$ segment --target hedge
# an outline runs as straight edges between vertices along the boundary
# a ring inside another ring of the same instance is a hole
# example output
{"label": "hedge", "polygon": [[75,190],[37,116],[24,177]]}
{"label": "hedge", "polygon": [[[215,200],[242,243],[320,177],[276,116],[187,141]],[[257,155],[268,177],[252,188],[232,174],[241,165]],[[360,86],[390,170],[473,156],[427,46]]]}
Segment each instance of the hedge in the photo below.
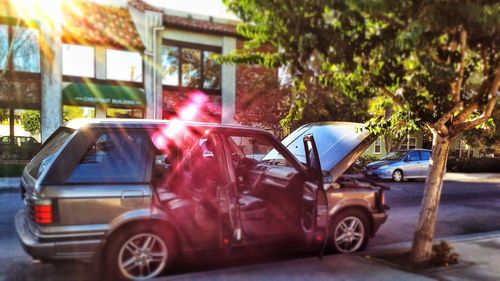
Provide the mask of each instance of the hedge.
{"label": "hedge", "polygon": [[449,157],[447,164],[447,171],[450,172],[480,173],[500,173],[500,158],[467,158]]}
{"label": "hedge", "polygon": [[17,177],[21,176],[26,163],[7,163],[9,164],[4,163],[0,163],[0,177]]}

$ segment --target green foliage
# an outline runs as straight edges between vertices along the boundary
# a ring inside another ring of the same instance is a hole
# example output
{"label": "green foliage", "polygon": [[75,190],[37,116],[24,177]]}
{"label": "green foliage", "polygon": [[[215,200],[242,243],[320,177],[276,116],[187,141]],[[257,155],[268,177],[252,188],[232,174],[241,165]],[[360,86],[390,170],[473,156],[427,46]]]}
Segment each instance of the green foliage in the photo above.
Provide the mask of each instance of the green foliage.
{"label": "green foliage", "polygon": [[[389,94],[395,105],[393,118],[386,121],[382,115],[375,115],[366,126],[372,131],[381,134],[391,130],[404,134],[409,131],[434,125],[456,107],[455,116],[460,110],[474,103],[478,103],[480,109],[488,100],[488,93],[500,61],[500,3],[496,1],[472,0],[465,1],[355,0],[342,1],[300,0],[281,1],[275,0],[225,0],[226,5],[244,21],[237,29],[247,38],[246,48],[224,58],[225,63],[256,63],[272,66],[286,65],[290,75],[302,82],[294,84],[294,105],[282,123],[287,126],[304,117],[303,109],[307,104],[310,89],[317,89],[318,85],[331,91],[337,91],[356,99],[366,99]],[[452,97],[453,87],[461,78],[463,82],[459,90],[460,104]],[[460,35],[463,30],[467,31],[466,44],[463,58],[460,45]],[[272,46],[274,51],[258,52],[259,48],[266,45]],[[450,133],[453,138],[464,128],[457,127],[457,131]],[[464,73],[459,72],[463,61]],[[451,129],[450,117],[447,126]]]}
{"label": "green foliage", "polygon": [[73,119],[80,118],[83,116],[84,111],[82,107],[74,106],[67,106],[63,108],[63,122],[66,122]]}
{"label": "green foliage", "polygon": [[447,162],[447,171],[450,172],[478,173],[500,173],[500,158],[468,158],[450,157]]}
{"label": "green foliage", "polygon": [[379,159],[379,157],[375,155],[362,155],[361,157],[357,158],[355,162],[353,164],[347,171],[346,173],[349,174],[361,173],[366,166],[368,164],[372,162],[380,160]]}
{"label": "green foliage", "polygon": [[36,135],[40,133],[40,113],[41,112],[37,111],[28,110],[28,111],[23,112],[21,116],[21,122],[24,129],[32,135]]}
{"label": "green foliage", "polygon": [[464,136],[467,143],[468,144],[473,147],[486,146],[493,146],[500,150],[500,107],[497,106],[490,119],[484,123],[479,126],[479,128],[475,128],[471,130],[464,133]]}
{"label": "green foliage", "polygon": [[24,168],[26,164],[22,163],[14,163],[16,164],[10,163],[8,164],[4,163],[0,163],[0,177],[17,177],[21,176]]}
{"label": "green foliage", "polygon": [[9,109],[5,108],[0,108],[0,124],[4,123],[5,122],[9,123],[7,121],[9,117]]}
{"label": "green foliage", "polygon": [[[40,111],[36,110],[27,110],[21,114],[21,123],[24,129],[32,135],[36,135],[40,133],[41,129],[40,126],[41,122]],[[63,114],[63,121],[66,122],[73,119],[83,116],[83,108],[74,106],[69,107],[64,107]]]}

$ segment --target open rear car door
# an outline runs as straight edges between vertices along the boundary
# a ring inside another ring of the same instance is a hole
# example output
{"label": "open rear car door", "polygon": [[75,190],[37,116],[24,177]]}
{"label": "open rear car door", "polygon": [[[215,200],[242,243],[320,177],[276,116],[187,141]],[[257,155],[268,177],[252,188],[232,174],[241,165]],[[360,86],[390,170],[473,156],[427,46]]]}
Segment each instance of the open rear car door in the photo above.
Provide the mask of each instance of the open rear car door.
{"label": "open rear car door", "polygon": [[241,222],[239,213],[238,194],[237,188],[235,183],[231,183],[226,186],[220,186],[217,190],[218,207],[217,205],[219,221],[219,235],[220,233],[219,241],[221,248],[230,249],[231,245],[240,243],[242,238],[242,233]]}
{"label": "open rear car door", "polygon": [[306,244],[313,246],[321,246],[321,255],[327,239],[328,217],[328,203],[325,191],[323,187],[323,177],[319,155],[314,138],[312,134],[308,134],[303,137],[307,170],[307,178],[305,182],[303,196],[304,206],[301,221],[301,225],[305,235]]}

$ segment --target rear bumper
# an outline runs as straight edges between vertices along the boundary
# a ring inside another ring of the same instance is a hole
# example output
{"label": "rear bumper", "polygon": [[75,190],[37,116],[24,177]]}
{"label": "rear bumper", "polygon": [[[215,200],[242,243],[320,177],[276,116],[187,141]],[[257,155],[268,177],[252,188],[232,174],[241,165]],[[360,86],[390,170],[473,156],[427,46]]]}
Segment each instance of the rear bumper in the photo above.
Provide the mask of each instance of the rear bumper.
{"label": "rear bumper", "polygon": [[15,223],[16,232],[23,248],[27,253],[35,259],[50,260],[80,260],[85,262],[89,262],[102,241],[100,239],[78,240],[66,240],[62,236],[60,240],[50,241],[42,241],[31,229],[28,224],[29,222],[24,210],[21,210],[16,214]]}
{"label": "rear bumper", "polygon": [[375,236],[376,233],[382,224],[385,223],[388,217],[388,215],[386,212],[383,212],[379,213],[374,213],[372,214],[373,222],[373,227],[371,235],[372,237]]}

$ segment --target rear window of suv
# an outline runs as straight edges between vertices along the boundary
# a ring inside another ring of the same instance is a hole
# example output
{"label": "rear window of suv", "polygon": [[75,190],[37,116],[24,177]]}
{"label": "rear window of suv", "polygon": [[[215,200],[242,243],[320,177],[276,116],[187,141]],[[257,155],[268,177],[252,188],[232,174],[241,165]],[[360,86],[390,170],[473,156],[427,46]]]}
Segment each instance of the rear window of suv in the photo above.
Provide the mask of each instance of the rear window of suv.
{"label": "rear window of suv", "polygon": [[33,178],[38,179],[39,177],[54,157],[56,153],[60,149],[67,139],[71,136],[74,131],[73,129],[65,128],[60,128],[47,140],[38,152],[27,166],[26,168],[29,173]]}

